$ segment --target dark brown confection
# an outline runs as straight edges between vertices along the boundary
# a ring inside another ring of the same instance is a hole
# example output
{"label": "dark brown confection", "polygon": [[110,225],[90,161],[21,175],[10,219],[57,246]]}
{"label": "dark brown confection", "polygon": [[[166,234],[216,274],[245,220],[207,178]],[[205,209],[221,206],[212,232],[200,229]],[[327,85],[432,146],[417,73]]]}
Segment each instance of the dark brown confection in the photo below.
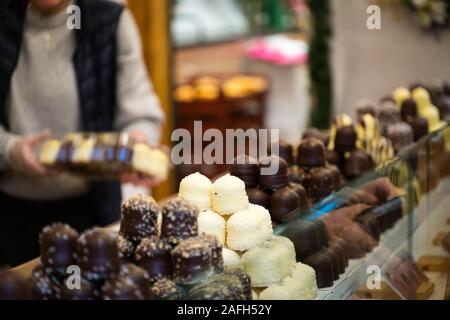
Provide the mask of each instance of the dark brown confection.
{"label": "dark brown confection", "polygon": [[319,236],[319,241],[320,247],[328,247],[328,236],[326,230],[326,228],[324,222],[320,219],[318,219],[312,222],[316,228]]}
{"label": "dark brown confection", "polygon": [[326,162],[326,151],[323,142],[317,139],[313,138],[308,138],[301,141],[297,149],[297,162],[298,166],[303,167],[311,167],[324,166]]}
{"label": "dark brown confection", "polygon": [[412,128],[413,129],[414,141],[418,141],[421,138],[427,135],[429,131],[429,127],[427,119],[422,117],[417,117],[412,119],[409,123],[409,124]]}
{"label": "dark brown confection", "polygon": [[26,280],[13,271],[5,271],[0,273],[0,300],[27,300],[31,298],[30,289],[28,284]]}
{"label": "dark brown confection", "polygon": [[199,211],[197,207],[190,202],[180,198],[176,198],[166,203],[162,210],[162,217],[161,238],[174,247],[183,240],[198,235],[198,222],[197,222]]}
{"label": "dark brown confection", "polygon": [[350,258],[347,249],[346,245],[345,240],[341,239],[343,238],[334,237],[331,244],[335,244],[340,246],[343,249],[345,257],[345,266],[346,268],[349,264],[349,260]]}
{"label": "dark brown confection", "polygon": [[302,260],[308,256],[318,251],[320,248],[319,236],[317,228],[312,222],[301,219],[296,219],[288,222],[281,230],[280,235],[286,237],[291,240],[294,244],[297,260]]}
{"label": "dark brown confection", "polygon": [[156,281],[151,288],[152,299],[155,300],[176,300],[181,299],[183,295],[181,291],[174,282],[168,279],[161,279],[157,281]]}
{"label": "dark brown confection", "polygon": [[133,241],[139,241],[144,237],[156,235],[158,234],[158,224],[157,222],[159,211],[158,205],[152,197],[145,195],[136,195],[131,197],[124,202],[122,206],[122,213],[120,229],[120,234]]}
{"label": "dark brown confection", "polygon": [[[275,155],[270,155],[272,156],[265,157],[260,160],[260,174],[259,179],[260,187],[264,190],[272,192],[287,186],[288,182],[287,171],[288,166],[285,160]],[[268,175],[263,175],[264,168],[277,168],[274,174]]]}
{"label": "dark brown confection", "polygon": [[77,244],[77,252],[76,250],[77,263],[83,271],[85,277],[89,280],[98,280],[110,277],[119,271],[120,263],[119,253],[115,237],[110,231],[98,228],[94,228],[84,232],[78,239]]}
{"label": "dark brown confection", "polygon": [[239,178],[244,182],[247,188],[253,188],[258,185],[259,173],[259,166],[257,160],[247,155],[240,155],[233,159],[232,164],[229,164],[228,167],[230,174]]}
{"label": "dark brown confection", "polygon": [[341,189],[344,185],[343,177],[340,170],[339,169],[336,165],[332,165],[330,164],[325,167],[331,172],[333,179],[333,190],[337,190]]}
{"label": "dark brown confection", "polygon": [[374,215],[372,211],[368,210],[357,216],[355,220],[365,232],[371,236],[374,239],[378,241],[380,238],[380,231],[379,224],[378,224],[376,216]]}
{"label": "dark brown confection", "polygon": [[392,145],[396,153],[400,152],[400,151],[414,142],[414,138],[413,131],[410,125],[404,122],[398,122],[400,123],[393,124],[388,127],[387,134],[388,139],[391,140]]}
{"label": "dark brown confection", "polygon": [[252,292],[251,279],[247,273],[241,268],[225,268],[224,273],[224,274],[236,276],[239,280],[240,281],[243,288],[244,298],[246,300],[252,300]]}
{"label": "dark brown confection", "polygon": [[322,288],[331,287],[333,284],[334,278],[333,263],[331,259],[325,254],[317,252],[305,258],[302,262],[310,266],[315,270],[316,274],[317,285],[319,289]]}
{"label": "dark brown confection", "polygon": [[326,156],[327,161],[329,164],[337,166],[341,171],[344,169],[345,165],[345,160],[343,155],[334,150],[328,150]]}
{"label": "dark brown confection", "polygon": [[296,192],[299,198],[299,203],[298,207],[301,208],[306,209],[309,205],[305,188],[300,184],[293,183],[289,183],[289,188],[295,192]]}
{"label": "dark brown confection", "polygon": [[197,283],[209,275],[213,272],[212,261],[212,253],[210,245],[198,237],[194,237],[182,241],[172,252],[173,272],[173,282],[181,284],[193,284]]}
{"label": "dark brown confection", "polygon": [[75,288],[71,289],[68,286],[63,283],[60,288],[60,291],[58,299],[63,300],[93,300],[96,298],[94,286],[88,281],[82,278],[80,281],[80,287],[79,289]]}
{"label": "dark brown confection", "polygon": [[283,222],[288,220],[293,217],[290,215],[292,211],[298,208],[300,203],[299,197],[295,191],[288,187],[283,188],[278,190],[271,195],[270,202],[270,212],[272,219],[278,222]]}
{"label": "dark brown confection", "polygon": [[265,208],[269,210],[270,206],[270,195],[264,191],[259,188],[247,188],[246,191],[250,203],[263,206]]}
{"label": "dark brown confection", "polygon": [[326,247],[324,247],[317,253],[321,253],[329,257],[332,262],[333,276],[333,280],[335,280],[339,279],[339,274],[341,273],[339,261],[339,258],[336,253],[332,250]]}
{"label": "dark brown confection", "polygon": [[394,103],[396,102],[392,95],[386,95],[382,97],[379,101],[380,105],[381,104],[388,102],[392,102]]}
{"label": "dark brown confection", "polygon": [[39,300],[52,300],[56,299],[59,294],[59,289],[61,285],[61,280],[53,275],[46,274],[42,265],[38,265],[32,272],[30,279],[30,287],[32,299]]}
{"label": "dark brown confection", "polygon": [[313,127],[306,129],[302,136],[302,140],[304,139],[311,138],[315,138],[321,141],[325,144],[327,144],[327,136],[325,133],[318,129]]}
{"label": "dark brown confection", "polygon": [[367,172],[373,169],[374,165],[371,157],[368,153],[363,150],[354,150],[346,161],[345,174],[348,179],[352,179],[358,177]]}
{"label": "dark brown confection", "polygon": [[411,98],[408,98],[403,101],[401,105],[401,118],[404,122],[408,122],[412,119],[418,116],[418,109],[417,104],[415,100]]}
{"label": "dark brown confection", "polygon": [[119,252],[119,256],[122,261],[133,261],[134,257],[134,253],[136,248],[136,246],[135,242],[134,242],[119,234],[118,234],[116,238],[116,241]]}
{"label": "dark brown confection", "polygon": [[103,300],[144,300],[144,296],[140,289],[136,285],[136,284],[127,277],[116,276],[106,282],[102,288],[102,294]]}
{"label": "dark brown confection", "polygon": [[288,181],[292,183],[301,184],[302,182],[301,178],[302,172],[304,175],[304,170],[296,165],[293,165],[288,168]]}
{"label": "dark brown confection", "polygon": [[48,272],[57,272],[65,274],[68,266],[75,264],[75,253],[78,234],[75,230],[66,224],[59,223],[55,223],[51,225],[44,227],[40,233],[39,238],[41,261],[45,269],[48,269]]}
{"label": "dark brown confection", "polygon": [[197,237],[201,239],[210,246],[211,250],[212,258],[212,265],[216,273],[222,272],[224,268],[224,264],[222,252],[222,245],[218,240],[216,236],[208,234],[202,234]]}
{"label": "dark brown confection", "polygon": [[335,141],[334,146],[335,144],[335,150],[341,153],[350,152],[356,149],[356,145],[357,135],[356,131],[353,125],[348,125],[350,126],[345,126],[337,129],[336,132]]}
{"label": "dark brown confection", "polygon": [[146,270],[131,263],[127,263],[121,265],[119,273],[119,277],[124,277],[122,278],[127,279],[135,285],[141,292],[145,300],[149,300],[151,297],[151,291],[150,293],[151,283],[150,278]]}
{"label": "dark brown confection", "polygon": [[310,199],[313,204],[321,200],[333,192],[333,184],[334,186],[333,174],[327,168],[323,167],[318,167],[310,170],[307,181],[307,192]]}
{"label": "dark brown confection", "polygon": [[357,114],[358,119],[361,119],[363,115],[368,114],[369,114],[374,117],[376,117],[376,106],[374,102],[369,100],[368,100],[365,99],[358,102],[355,107]]}
{"label": "dark brown confection", "polygon": [[[275,142],[271,144],[268,148],[268,154],[273,154],[277,155],[286,161],[288,165],[292,165],[294,161],[293,150],[293,146],[285,141],[283,140],[279,140],[279,142]],[[278,150],[278,155],[277,153]]]}
{"label": "dark brown confection", "polygon": [[348,265],[348,259],[346,251],[338,242],[332,241],[329,244],[328,248],[335,252],[337,255],[339,259],[339,266],[340,274],[344,273],[346,268]]}
{"label": "dark brown confection", "polygon": [[378,119],[380,124],[380,130],[381,135],[386,136],[387,136],[387,130],[388,126],[392,124],[397,123],[400,121],[400,115],[398,111],[397,105],[394,103],[385,103],[380,106],[378,115]]}
{"label": "dark brown confection", "polygon": [[152,282],[164,278],[171,278],[173,267],[172,269],[171,246],[163,241],[154,236],[152,237],[142,239],[135,252],[135,259],[138,265],[144,269],[148,274]]}

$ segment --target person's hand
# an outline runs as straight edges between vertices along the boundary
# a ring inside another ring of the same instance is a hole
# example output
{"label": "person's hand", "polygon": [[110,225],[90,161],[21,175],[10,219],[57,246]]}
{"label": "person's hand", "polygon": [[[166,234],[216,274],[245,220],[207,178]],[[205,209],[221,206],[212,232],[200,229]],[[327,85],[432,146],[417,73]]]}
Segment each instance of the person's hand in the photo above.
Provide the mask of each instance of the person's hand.
{"label": "person's hand", "polygon": [[41,176],[54,174],[54,171],[41,165],[35,154],[35,149],[39,143],[45,140],[49,137],[50,133],[49,131],[44,131],[42,132],[21,137],[13,140],[8,152],[8,162],[12,170],[30,176]]}
{"label": "person's hand", "polygon": [[372,206],[388,201],[394,198],[403,196],[406,194],[403,190],[396,187],[392,184],[388,178],[384,177],[369,182],[367,183],[353,193],[349,200],[349,204],[366,204]]}
{"label": "person's hand", "polygon": [[358,223],[354,221],[357,216],[370,207],[370,206],[363,204],[358,204],[338,209],[328,214],[322,218],[325,224],[328,237],[331,241],[335,238],[342,238],[345,242],[346,247],[350,258],[358,258],[362,257],[378,245],[378,241],[362,229]]}
{"label": "person's hand", "polygon": [[[130,173],[129,172],[121,174],[121,183],[129,183],[133,184],[137,186],[141,186],[149,188],[153,188],[161,183],[160,179],[153,177],[145,176],[138,173]],[[148,144],[148,140],[147,135],[143,132],[139,130],[129,131],[128,133],[130,140],[136,143],[143,143]]]}

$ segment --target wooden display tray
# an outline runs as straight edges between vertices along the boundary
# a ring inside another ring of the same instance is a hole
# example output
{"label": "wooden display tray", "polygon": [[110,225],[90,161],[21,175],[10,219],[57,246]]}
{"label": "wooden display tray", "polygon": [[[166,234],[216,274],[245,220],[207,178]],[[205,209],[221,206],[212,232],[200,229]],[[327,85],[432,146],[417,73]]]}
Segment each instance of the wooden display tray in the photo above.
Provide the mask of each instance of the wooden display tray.
{"label": "wooden display tray", "polygon": [[450,259],[446,257],[438,256],[423,256],[419,258],[418,263],[419,267],[424,271],[442,272],[445,273],[449,272],[450,268]]}

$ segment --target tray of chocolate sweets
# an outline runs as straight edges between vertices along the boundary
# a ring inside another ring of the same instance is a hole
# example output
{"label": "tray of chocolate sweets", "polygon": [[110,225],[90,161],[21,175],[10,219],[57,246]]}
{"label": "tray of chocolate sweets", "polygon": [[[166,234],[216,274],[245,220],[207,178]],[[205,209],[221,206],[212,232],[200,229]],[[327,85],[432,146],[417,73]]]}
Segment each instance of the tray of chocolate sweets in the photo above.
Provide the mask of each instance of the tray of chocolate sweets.
{"label": "tray of chocolate sweets", "polygon": [[78,133],[69,133],[59,137],[52,137],[42,143],[38,150],[38,155],[40,163],[49,168],[52,168],[62,172],[81,176],[90,180],[116,180],[124,173],[135,173],[144,176],[151,176],[163,180],[166,178],[170,167],[168,152],[162,147],[153,147],[145,143],[140,142],[134,139],[127,133],[114,133],[110,132],[98,133],[93,133],[82,132]]}

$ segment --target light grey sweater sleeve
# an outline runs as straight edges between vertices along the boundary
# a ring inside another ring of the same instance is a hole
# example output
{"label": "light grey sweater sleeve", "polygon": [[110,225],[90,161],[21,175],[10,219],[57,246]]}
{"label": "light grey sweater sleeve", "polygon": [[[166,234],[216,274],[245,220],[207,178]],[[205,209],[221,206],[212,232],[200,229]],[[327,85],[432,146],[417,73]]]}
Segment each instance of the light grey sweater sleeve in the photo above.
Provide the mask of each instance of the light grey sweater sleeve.
{"label": "light grey sweater sleeve", "polygon": [[9,151],[9,147],[11,146],[11,142],[17,137],[11,133],[7,131],[6,131],[4,127],[0,125],[0,172],[9,169],[9,165],[7,160],[7,156]]}
{"label": "light grey sweater sleeve", "polygon": [[161,132],[161,127],[164,117],[159,100],[155,93],[144,62],[138,28],[130,11],[126,9],[120,18],[118,30],[118,63],[117,86],[117,110],[115,122],[115,129],[122,131],[140,130],[146,134],[150,143],[155,144],[159,143]]}

